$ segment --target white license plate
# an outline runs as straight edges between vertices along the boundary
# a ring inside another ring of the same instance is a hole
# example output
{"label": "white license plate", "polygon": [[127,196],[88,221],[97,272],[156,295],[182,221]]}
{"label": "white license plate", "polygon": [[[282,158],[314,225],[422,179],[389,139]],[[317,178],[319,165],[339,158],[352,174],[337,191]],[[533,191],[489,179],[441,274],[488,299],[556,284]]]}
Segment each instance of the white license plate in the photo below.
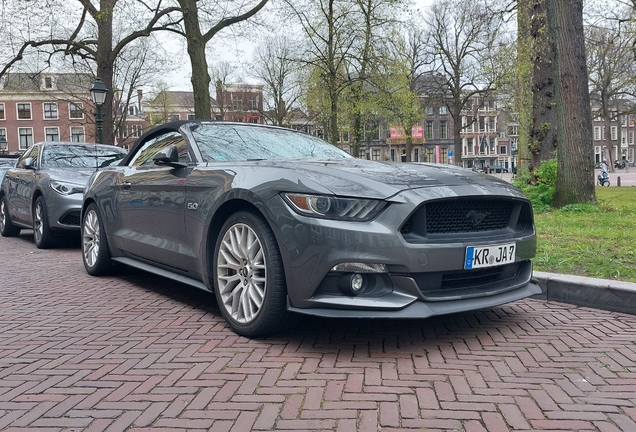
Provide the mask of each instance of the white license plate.
{"label": "white license plate", "polygon": [[487,267],[491,267],[515,262],[516,245],[514,242],[509,244],[482,246],[470,246],[466,248],[465,269],[473,269]]}

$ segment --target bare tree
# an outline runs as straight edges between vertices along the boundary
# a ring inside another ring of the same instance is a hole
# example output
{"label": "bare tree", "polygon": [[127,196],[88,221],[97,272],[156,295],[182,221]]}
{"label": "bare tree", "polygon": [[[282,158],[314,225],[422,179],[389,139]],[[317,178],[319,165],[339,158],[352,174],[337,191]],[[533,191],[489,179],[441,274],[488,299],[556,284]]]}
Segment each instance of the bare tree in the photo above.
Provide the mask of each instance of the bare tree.
{"label": "bare tree", "polygon": [[[595,104],[594,116],[604,119],[606,136],[601,136],[606,152],[602,157],[607,159],[609,168],[613,169],[612,161],[619,158],[621,138],[621,128],[617,126],[617,135],[613,137],[611,131],[611,121],[620,121],[620,117],[636,112],[633,100],[635,95],[634,90],[636,86],[636,65],[632,56],[631,35],[609,26],[605,28],[596,27],[588,28],[586,32],[590,91],[590,98]],[[617,142],[617,151],[615,152],[612,145],[614,138]],[[611,25],[611,21],[606,24]]]}
{"label": "bare tree", "polygon": [[195,117],[203,119],[210,119],[212,114],[210,96],[210,77],[206,55],[206,46],[219,32],[231,26],[249,19],[255,15],[267,4],[268,0],[250,1],[243,2],[204,0],[178,0],[183,16],[183,30],[181,34],[186,38],[187,50],[191,64],[192,74],[191,79],[194,95]]}
{"label": "bare tree", "polygon": [[[172,19],[171,14],[178,11],[177,7],[166,6],[159,0],[150,3],[140,0],[101,0],[97,6],[90,0],[75,0],[72,5],[62,0],[50,0],[37,16],[38,21],[29,21],[25,24],[15,20],[17,25],[27,25],[22,29],[11,33],[18,34],[22,37],[13,36],[11,54],[6,56],[0,72],[0,78],[33,51],[44,52],[46,62],[51,63],[57,55],[69,56],[80,61],[87,60],[95,64],[96,74],[110,90],[114,87],[114,68],[117,58],[126,47],[138,39],[149,35],[154,31],[174,29],[179,19]],[[113,92],[108,92],[103,108],[104,122],[104,142],[113,142]],[[132,15],[139,17],[137,26],[115,38],[113,27],[116,18],[128,19]],[[71,20],[75,27],[69,28],[54,25],[62,21],[60,11],[67,11],[69,15],[77,20]],[[47,32],[31,39],[32,32],[43,27]],[[19,7],[28,7],[22,3],[30,3],[12,0]],[[74,14],[75,9],[81,12]]]}
{"label": "bare tree", "polygon": [[256,51],[254,65],[254,76],[264,83],[264,109],[263,116],[271,123],[278,126],[289,126],[290,114],[293,110],[298,99],[301,95],[298,71],[299,65],[297,61],[298,55],[294,49],[295,43],[288,37],[281,34],[266,38]]}
{"label": "bare tree", "polygon": [[217,107],[219,110],[219,119],[224,120],[228,107],[225,102],[226,98],[227,88],[230,83],[230,80],[234,78],[235,70],[231,63],[224,61],[220,61],[211,66],[211,78],[213,79],[215,86],[215,98]]}
{"label": "bare tree", "polygon": [[497,78],[497,74],[501,72],[496,64],[496,54],[498,46],[498,39],[503,24],[500,16],[489,9],[486,1],[467,2],[463,0],[441,0],[434,4],[424,21],[428,37],[429,54],[434,60],[436,76],[443,94],[449,95],[446,100],[454,125],[454,142],[456,157],[456,164],[462,165],[462,148],[461,131],[471,123],[462,125],[462,112],[468,101],[477,96],[485,97],[493,92]]}
{"label": "bare tree", "polygon": [[339,0],[306,0],[302,3],[297,1],[285,0],[290,12],[299,22],[306,40],[306,46],[302,58],[303,64],[311,70],[310,75],[313,82],[309,85],[320,91],[308,91],[309,96],[314,95],[319,98],[309,104],[319,104],[327,110],[324,124],[326,135],[332,144],[336,144],[339,140],[339,121],[340,105],[342,92],[346,90],[349,83],[345,75],[347,64],[354,41],[353,32],[354,25],[351,19],[355,5],[351,2]]}
{"label": "bare tree", "polygon": [[555,82],[559,145],[557,149],[558,163],[554,206],[559,207],[575,203],[587,203],[596,201],[594,172],[593,168],[592,125],[583,25],[583,0],[547,0],[548,29],[555,54]]}

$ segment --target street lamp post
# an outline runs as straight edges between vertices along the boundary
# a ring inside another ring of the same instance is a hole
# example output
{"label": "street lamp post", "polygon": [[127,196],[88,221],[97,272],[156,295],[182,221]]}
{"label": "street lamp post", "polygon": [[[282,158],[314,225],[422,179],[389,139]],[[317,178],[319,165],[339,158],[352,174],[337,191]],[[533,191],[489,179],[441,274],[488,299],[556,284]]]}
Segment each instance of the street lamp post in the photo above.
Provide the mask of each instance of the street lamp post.
{"label": "street lamp post", "polygon": [[5,154],[7,150],[8,146],[8,144],[5,136],[4,135],[0,135],[0,152],[3,154]]}
{"label": "street lamp post", "polygon": [[104,104],[108,90],[102,81],[99,77],[96,78],[90,91],[90,95],[92,100],[95,105],[96,109],[95,115],[95,119],[97,130],[97,142],[101,144],[103,141],[103,130],[102,105]]}

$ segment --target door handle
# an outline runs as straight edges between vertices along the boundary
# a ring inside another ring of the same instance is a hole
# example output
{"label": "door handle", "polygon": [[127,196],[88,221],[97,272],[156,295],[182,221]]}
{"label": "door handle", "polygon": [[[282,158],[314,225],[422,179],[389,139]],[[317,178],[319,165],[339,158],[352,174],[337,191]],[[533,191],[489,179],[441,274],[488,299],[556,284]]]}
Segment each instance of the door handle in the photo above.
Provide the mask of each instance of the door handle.
{"label": "door handle", "polygon": [[131,183],[129,182],[124,182],[121,184],[121,188],[124,189],[130,189],[131,185]]}

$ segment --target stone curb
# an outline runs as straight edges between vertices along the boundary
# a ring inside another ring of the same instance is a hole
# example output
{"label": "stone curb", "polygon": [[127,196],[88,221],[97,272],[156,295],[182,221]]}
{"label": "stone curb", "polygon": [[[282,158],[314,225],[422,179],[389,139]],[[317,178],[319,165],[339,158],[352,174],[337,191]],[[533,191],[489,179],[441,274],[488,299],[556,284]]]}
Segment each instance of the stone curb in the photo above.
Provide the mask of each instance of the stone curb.
{"label": "stone curb", "polygon": [[551,301],[560,302],[610,311],[632,314],[636,314],[636,283],[609,280],[569,275],[540,272],[535,271],[533,275],[542,289],[542,293],[533,297]]}

